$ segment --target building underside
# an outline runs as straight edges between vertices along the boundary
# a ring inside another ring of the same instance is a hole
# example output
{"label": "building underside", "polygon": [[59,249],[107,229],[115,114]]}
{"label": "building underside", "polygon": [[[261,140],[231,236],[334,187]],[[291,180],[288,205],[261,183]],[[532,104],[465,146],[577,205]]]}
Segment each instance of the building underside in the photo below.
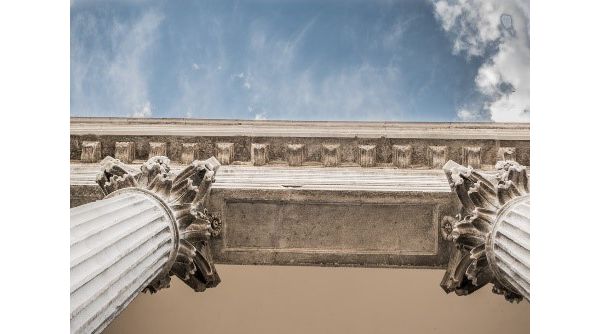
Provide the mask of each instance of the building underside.
{"label": "building underside", "polygon": [[[102,329],[120,310],[142,290],[153,292],[168,286],[169,276],[176,275],[196,291],[217,286],[222,278],[214,271],[214,263],[419,268],[445,268],[447,272],[440,282],[443,289],[463,296],[489,284],[509,301],[529,300],[529,124],[326,122],[82,118],[71,118],[71,331],[91,332]],[[94,309],[88,299],[104,295],[121,282],[129,297],[110,300]],[[95,268],[94,257],[105,256],[106,267]],[[138,273],[125,283],[124,276],[139,269]],[[118,255],[106,257],[122,242]],[[128,249],[134,238],[143,246]],[[147,255],[139,247],[154,244]],[[97,281],[107,288],[97,292]],[[100,277],[113,269],[115,276]],[[81,301],[73,306],[74,297]]]}

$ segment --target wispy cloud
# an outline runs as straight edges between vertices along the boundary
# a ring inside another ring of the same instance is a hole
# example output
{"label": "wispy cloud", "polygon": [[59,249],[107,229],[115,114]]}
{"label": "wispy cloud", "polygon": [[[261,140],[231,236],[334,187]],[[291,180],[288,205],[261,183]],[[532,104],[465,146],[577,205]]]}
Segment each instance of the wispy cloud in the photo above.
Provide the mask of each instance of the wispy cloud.
{"label": "wispy cloud", "polygon": [[[134,117],[151,117],[153,112],[149,92],[148,73],[150,69],[146,66],[147,58],[155,43],[158,28],[163,18],[162,14],[154,10],[147,10],[134,20],[120,20],[113,16],[104,16],[83,11],[72,18],[71,29],[79,32],[71,38],[71,109],[81,115],[109,114],[118,115],[128,115]],[[105,38],[99,40],[98,35]]]}
{"label": "wispy cloud", "polygon": [[[502,41],[507,49],[512,35],[486,28],[480,37],[463,37],[454,49],[456,53],[489,59],[489,68],[483,65],[476,85],[472,78],[481,61],[467,62],[452,54],[445,31],[440,29],[429,4],[411,1],[322,3],[304,2],[283,5],[276,3],[251,4],[226,0],[217,2],[78,0],[71,5],[71,114],[85,116],[191,117],[207,118],[361,120],[454,120],[458,118],[454,106],[461,103],[462,96],[484,95],[488,106],[465,104],[460,119],[489,119],[492,111],[502,107],[500,98],[509,95],[508,102],[514,103],[525,85],[511,78],[506,70],[498,69],[503,63],[502,57],[489,52]],[[465,15],[455,3],[439,2],[439,20],[454,36],[465,36],[470,30],[458,23]],[[479,94],[473,94],[473,87],[478,88]]]}
{"label": "wispy cloud", "polygon": [[302,64],[303,46],[319,16],[315,16],[290,34],[284,35],[262,21],[256,20],[251,23],[244,52],[243,71],[230,73],[229,77],[224,77],[219,64],[231,63],[228,55],[222,54],[206,59],[206,71],[193,76],[183,72],[179,81],[182,94],[173,110],[184,110],[195,117],[208,117],[223,106],[223,90],[218,87],[234,87],[236,103],[230,104],[234,108],[242,108],[252,119],[331,119],[334,114],[336,118],[349,119],[386,119],[393,115],[401,117],[404,107],[398,96],[399,84],[402,80],[401,70],[393,66],[374,67],[367,62],[350,66],[336,66],[326,70],[322,67]]}
{"label": "wispy cloud", "polygon": [[478,91],[484,96],[483,103],[460,107],[457,113],[459,118],[465,120],[481,120],[490,119],[496,121],[529,121],[530,104],[529,100],[530,90],[529,71],[530,67],[529,42],[529,2],[516,0],[457,0],[453,1],[433,0],[435,13],[443,29],[454,38],[453,53],[464,54],[467,58],[476,57],[483,57],[484,61],[477,74],[475,81]]}

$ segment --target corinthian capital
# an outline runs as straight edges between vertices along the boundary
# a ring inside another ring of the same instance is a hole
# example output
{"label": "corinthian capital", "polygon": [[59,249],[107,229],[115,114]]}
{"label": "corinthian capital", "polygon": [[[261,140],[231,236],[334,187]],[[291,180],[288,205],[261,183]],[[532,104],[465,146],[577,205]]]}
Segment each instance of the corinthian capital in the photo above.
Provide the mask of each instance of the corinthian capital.
{"label": "corinthian capital", "polygon": [[442,224],[442,233],[445,239],[453,242],[456,247],[451,256],[446,273],[441,283],[442,288],[448,293],[454,292],[458,295],[467,295],[489,283],[493,284],[493,292],[504,295],[507,300],[517,302],[525,298],[529,301],[529,186],[526,168],[513,161],[499,161],[496,166],[496,173],[492,175],[480,173],[469,167],[465,167],[449,160],[443,168],[452,189],[457,195],[462,205],[462,210],[456,218],[444,217]]}
{"label": "corinthian capital", "polygon": [[137,188],[149,193],[166,205],[177,224],[178,236],[178,250],[176,258],[167,276],[159,277],[144,290],[153,293],[169,285],[171,275],[175,275],[196,291],[201,291],[219,284],[220,280],[215,268],[208,243],[209,239],[218,235],[221,229],[221,225],[219,219],[210,214],[205,206],[205,202],[210,193],[211,186],[215,179],[215,174],[221,164],[213,157],[203,161],[196,160],[176,175],[171,172],[169,167],[170,161],[167,157],[156,156],[145,162],[138,170],[124,164],[118,160],[111,157],[105,158],[101,163],[101,171],[97,176],[96,181],[108,197],[115,193],[126,191],[131,188]]}

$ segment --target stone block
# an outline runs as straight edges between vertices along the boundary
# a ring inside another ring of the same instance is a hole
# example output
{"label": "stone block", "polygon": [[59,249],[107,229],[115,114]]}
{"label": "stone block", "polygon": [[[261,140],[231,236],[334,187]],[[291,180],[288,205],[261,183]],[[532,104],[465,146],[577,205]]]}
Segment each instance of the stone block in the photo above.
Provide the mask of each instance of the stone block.
{"label": "stone block", "polygon": [[462,165],[466,166],[470,166],[473,168],[477,169],[481,167],[481,147],[477,146],[464,146],[466,147],[462,147]]}
{"label": "stone block", "polygon": [[289,165],[292,166],[301,166],[304,160],[304,144],[288,144],[287,147],[287,160]]}
{"label": "stone block", "polygon": [[256,166],[260,166],[265,165],[268,161],[268,144],[251,143],[251,162]]}
{"label": "stone block", "polygon": [[216,143],[216,151],[217,160],[223,165],[227,165],[231,164],[234,160],[234,143]]}
{"label": "stone block", "polygon": [[123,162],[124,163],[130,163],[134,160],[135,156],[135,143],[133,142],[116,142],[115,145],[115,158]]}
{"label": "stone block", "polygon": [[437,169],[441,169],[448,160],[448,146],[429,146],[427,152],[428,164],[430,168]]}
{"label": "stone block", "polygon": [[151,158],[155,156],[163,156],[167,157],[167,143],[165,142],[150,142],[149,145],[150,145],[149,154],[148,158]]}
{"label": "stone block", "polygon": [[339,166],[341,159],[340,144],[322,144],[322,162],[325,167],[330,167]]}
{"label": "stone block", "polygon": [[182,146],[181,157],[180,159],[182,164],[189,164],[193,161],[199,158],[198,155],[199,147],[198,143],[183,143]]}
{"label": "stone block", "polygon": [[401,168],[410,168],[412,161],[412,145],[392,145],[393,159],[393,163],[396,167]]}
{"label": "stone block", "polygon": [[358,163],[359,163],[361,167],[372,167],[375,165],[376,159],[376,145],[359,145],[358,148]]}
{"label": "stone block", "polygon": [[101,160],[101,143],[98,141],[83,141],[81,147],[82,148],[80,160],[83,162],[97,162]]}
{"label": "stone block", "polygon": [[497,160],[500,161],[507,160],[516,161],[516,148],[514,147],[501,147],[498,149]]}

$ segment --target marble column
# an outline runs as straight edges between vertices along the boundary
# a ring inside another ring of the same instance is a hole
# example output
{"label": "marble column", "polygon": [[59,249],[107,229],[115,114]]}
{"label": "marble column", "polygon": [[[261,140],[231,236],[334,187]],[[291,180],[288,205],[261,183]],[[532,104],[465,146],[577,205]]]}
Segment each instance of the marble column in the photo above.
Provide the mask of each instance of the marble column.
{"label": "marble column", "polygon": [[176,275],[197,292],[216,286],[220,281],[211,257],[208,240],[220,233],[220,222],[207,211],[204,205],[219,164],[215,157],[204,161],[195,161],[176,176],[170,173],[169,160],[165,157],[154,157],[142,165],[139,171],[131,168],[110,156],[102,161],[97,181],[106,195],[104,199],[71,209],[70,275],[71,333],[93,333],[102,331],[141,291],[154,292],[169,285],[171,275]]}
{"label": "marble column", "polygon": [[523,299],[530,300],[530,255],[529,182],[526,168],[513,161],[499,161],[496,166],[497,171],[493,174],[478,172],[469,167],[465,167],[449,160],[443,168],[451,185],[462,205],[462,210],[457,217],[444,217],[442,224],[442,232],[445,238],[453,242],[455,247],[450,259],[446,273],[441,283],[442,288],[448,293],[453,292],[459,295],[467,295],[489,283],[493,284],[492,292],[504,295],[507,300],[517,302]]}
{"label": "marble column", "polygon": [[529,231],[530,223],[529,215],[530,203],[529,195],[518,198],[507,204],[498,217],[492,231],[488,237],[486,248],[486,254],[493,274],[502,285],[521,295],[529,301],[530,295],[530,235]]}

